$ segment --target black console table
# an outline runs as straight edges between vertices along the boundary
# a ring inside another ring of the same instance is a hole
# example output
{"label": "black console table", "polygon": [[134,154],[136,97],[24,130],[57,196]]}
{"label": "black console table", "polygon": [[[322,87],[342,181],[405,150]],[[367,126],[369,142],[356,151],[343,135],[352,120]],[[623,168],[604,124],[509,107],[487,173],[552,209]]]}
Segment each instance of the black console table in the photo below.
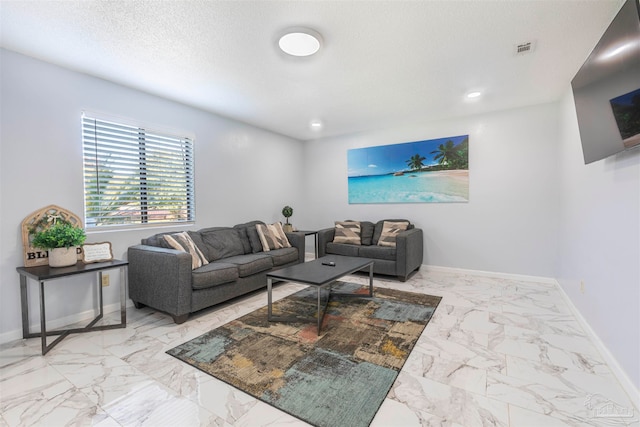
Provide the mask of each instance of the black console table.
{"label": "black console table", "polygon": [[[20,267],[16,269],[20,276],[22,319],[23,338],[41,337],[42,347],[42,354],[44,355],[69,334],[126,327],[126,298],[125,293],[126,287],[128,262],[116,259],[104,262],[86,264],[80,261],[73,266],[52,268],[47,265],[31,267]],[[45,300],[45,282],[52,280],[87,273],[96,273],[99,298],[99,315],[85,327],[50,331],[46,331]],[[103,316],[102,274],[105,269],[119,268],[121,277],[120,284],[120,296],[121,320],[119,324],[94,326]],[[40,321],[41,329],[40,333],[31,333],[29,325],[29,310],[27,284],[28,278],[39,282]],[[51,344],[47,345],[46,336],[60,335]]]}
{"label": "black console table", "polygon": [[308,236],[313,235],[314,237],[314,253],[316,260],[318,257],[318,240],[317,242],[318,236],[318,231],[314,230],[295,230],[305,234],[305,238]]}

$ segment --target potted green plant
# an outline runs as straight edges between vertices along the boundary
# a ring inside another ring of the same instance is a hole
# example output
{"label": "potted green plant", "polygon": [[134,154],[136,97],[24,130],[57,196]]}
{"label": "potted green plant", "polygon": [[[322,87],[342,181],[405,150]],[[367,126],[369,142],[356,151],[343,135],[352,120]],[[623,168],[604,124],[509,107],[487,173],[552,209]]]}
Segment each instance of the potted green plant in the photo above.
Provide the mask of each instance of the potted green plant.
{"label": "potted green plant", "polygon": [[289,206],[285,206],[282,210],[282,213],[286,220],[286,222],[283,226],[283,230],[286,232],[292,232],[293,230],[293,226],[289,222],[289,217],[291,217],[293,213],[293,208]]}
{"label": "potted green plant", "polygon": [[57,221],[52,225],[39,231],[33,233],[32,246],[47,250],[48,252],[49,265],[52,267],[60,267],[74,265],[77,261],[77,253],[76,248],[84,243],[86,236],[84,229],[65,221]]}

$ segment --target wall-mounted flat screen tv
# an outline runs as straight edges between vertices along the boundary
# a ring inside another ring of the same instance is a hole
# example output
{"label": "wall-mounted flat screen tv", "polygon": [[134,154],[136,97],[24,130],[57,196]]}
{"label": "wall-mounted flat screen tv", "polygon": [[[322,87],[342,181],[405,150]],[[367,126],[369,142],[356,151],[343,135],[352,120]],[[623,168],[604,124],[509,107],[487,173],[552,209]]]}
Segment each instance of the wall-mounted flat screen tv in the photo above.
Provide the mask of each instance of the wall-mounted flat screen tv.
{"label": "wall-mounted flat screen tv", "polygon": [[626,0],[592,52],[572,81],[572,86],[585,164],[603,159],[627,149],[640,147],[640,0]]}

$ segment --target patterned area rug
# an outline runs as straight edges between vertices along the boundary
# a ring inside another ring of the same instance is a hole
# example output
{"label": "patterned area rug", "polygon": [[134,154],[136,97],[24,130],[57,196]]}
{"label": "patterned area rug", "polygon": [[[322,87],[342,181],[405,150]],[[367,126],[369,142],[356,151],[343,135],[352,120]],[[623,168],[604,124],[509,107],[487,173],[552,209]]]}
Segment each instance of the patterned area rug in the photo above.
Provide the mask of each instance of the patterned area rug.
{"label": "patterned area rug", "polygon": [[[367,294],[369,288],[349,283],[334,284],[320,336],[315,322],[288,323],[267,321],[267,308],[264,307],[170,350],[167,353],[273,406],[315,426],[366,426],[370,424],[414,346],[440,301],[439,297],[375,287],[374,298],[341,297],[338,292]],[[309,287],[273,304],[274,315],[312,317],[316,314],[317,293],[315,288]]]}

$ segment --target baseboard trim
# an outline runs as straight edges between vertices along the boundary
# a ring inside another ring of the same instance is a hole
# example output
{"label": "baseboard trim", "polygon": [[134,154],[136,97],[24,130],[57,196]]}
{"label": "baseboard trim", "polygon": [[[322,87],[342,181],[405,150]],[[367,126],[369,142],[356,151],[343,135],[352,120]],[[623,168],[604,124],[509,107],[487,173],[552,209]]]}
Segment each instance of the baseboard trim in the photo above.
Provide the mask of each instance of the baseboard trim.
{"label": "baseboard trim", "polygon": [[[55,330],[79,322],[90,322],[97,314],[97,309],[86,310],[86,311],[62,318],[51,320],[47,322],[47,330]],[[18,329],[0,334],[0,344],[5,344],[14,341],[22,339],[22,329]],[[103,306],[104,314],[120,311],[120,302]],[[30,325],[30,331],[40,331],[40,323]],[[133,302],[129,299],[127,299],[127,307],[133,306]]]}
{"label": "baseboard trim", "polygon": [[592,341],[615,376],[636,407],[636,413],[640,413],[640,390],[634,384],[626,373],[622,368],[615,357],[611,353],[574,304],[557,280],[556,279],[555,284],[565,302]]}
{"label": "baseboard trim", "polygon": [[423,268],[427,271],[456,273],[461,274],[467,274],[486,277],[490,277],[515,280],[521,281],[536,282],[547,285],[556,286],[557,282],[556,279],[547,277],[524,275],[508,273],[486,271],[447,267],[423,264],[421,268]]}

